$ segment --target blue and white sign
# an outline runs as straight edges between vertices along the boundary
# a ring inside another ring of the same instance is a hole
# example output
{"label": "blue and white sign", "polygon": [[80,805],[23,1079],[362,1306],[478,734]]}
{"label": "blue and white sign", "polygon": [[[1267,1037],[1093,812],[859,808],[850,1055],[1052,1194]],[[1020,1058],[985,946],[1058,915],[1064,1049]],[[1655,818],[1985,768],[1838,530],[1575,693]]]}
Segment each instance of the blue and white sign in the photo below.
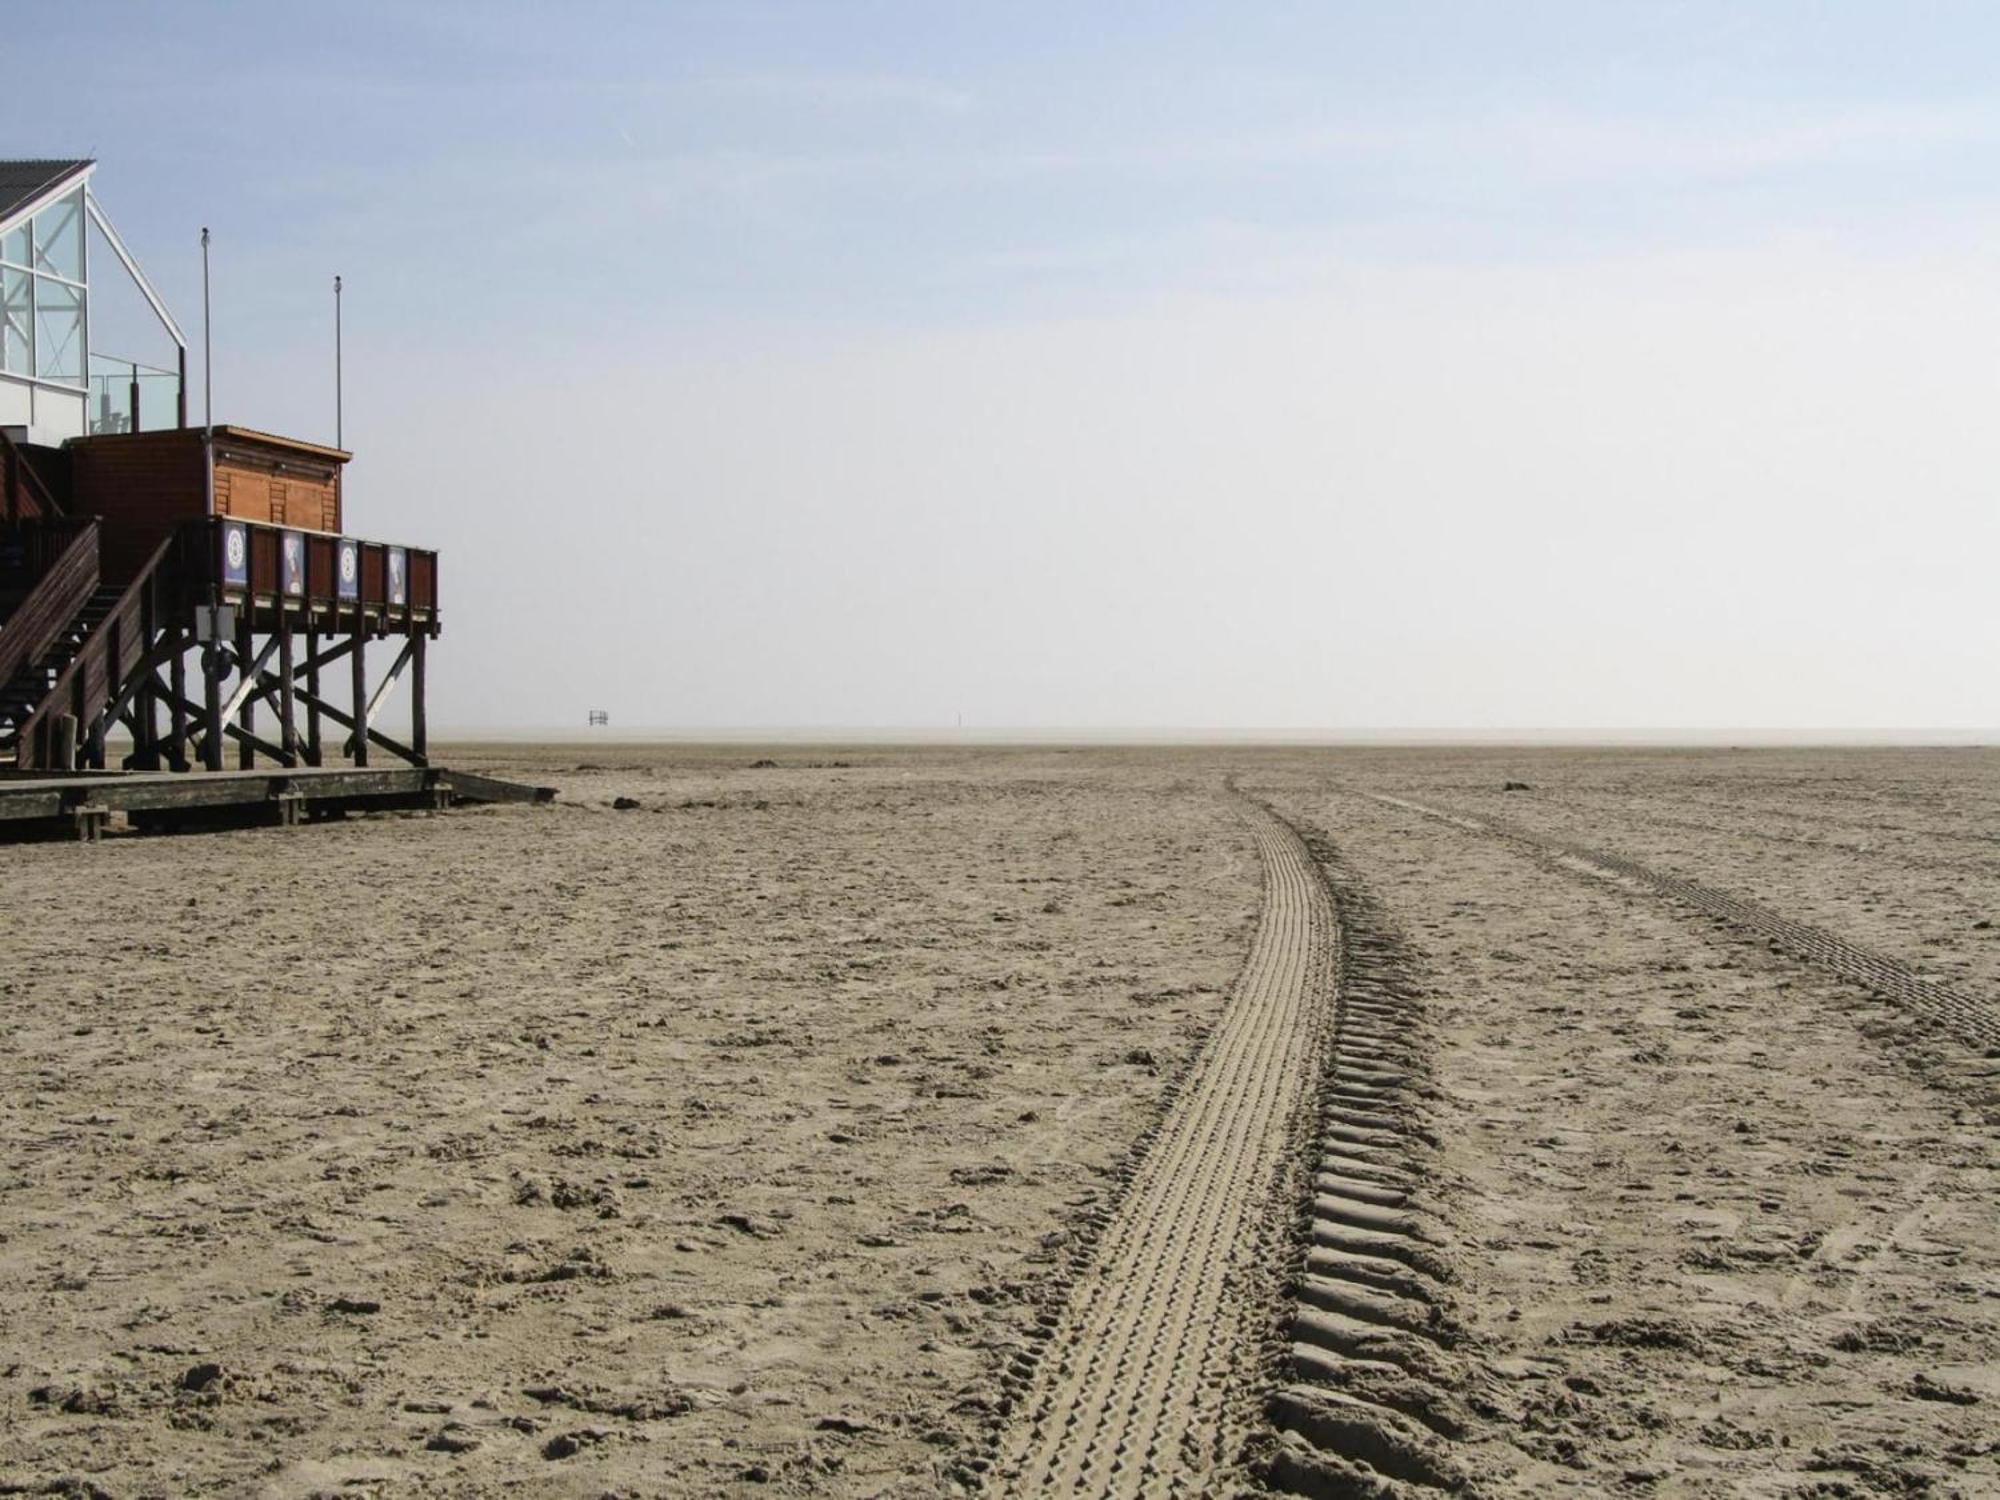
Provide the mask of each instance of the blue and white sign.
{"label": "blue and white sign", "polygon": [[225,523],[222,529],[222,582],[225,587],[245,588],[248,583],[248,545],[246,528],[240,523]]}
{"label": "blue and white sign", "polygon": [[305,559],[303,534],[287,530],[281,536],[281,567],[282,591],[287,597],[302,597],[305,592]]}
{"label": "blue and white sign", "polygon": [[351,601],[358,599],[359,585],[359,566],[358,543],[343,538],[337,544],[337,595],[339,599]]}
{"label": "blue and white sign", "polygon": [[398,547],[387,548],[387,602],[395,607],[407,604],[407,558],[405,549]]}

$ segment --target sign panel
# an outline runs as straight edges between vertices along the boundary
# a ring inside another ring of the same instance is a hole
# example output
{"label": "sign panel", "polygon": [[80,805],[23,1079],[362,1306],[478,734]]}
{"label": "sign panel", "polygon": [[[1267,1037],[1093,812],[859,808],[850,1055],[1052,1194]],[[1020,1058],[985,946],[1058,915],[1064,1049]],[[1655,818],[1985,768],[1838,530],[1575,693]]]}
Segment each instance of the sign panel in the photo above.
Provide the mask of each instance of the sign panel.
{"label": "sign panel", "polygon": [[248,543],[246,527],[239,523],[225,523],[222,529],[222,582],[225,587],[246,588],[248,584]]}
{"label": "sign panel", "polygon": [[358,543],[343,538],[337,544],[337,595],[340,600],[352,601],[358,599],[359,583],[359,568]]}
{"label": "sign panel", "polygon": [[387,602],[395,607],[407,604],[407,558],[405,549],[398,547],[387,548]]}
{"label": "sign panel", "polygon": [[301,597],[305,592],[305,556],[303,534],[293,531],[285,531],[281,536],[280,548],[282,591],[286,596]]}

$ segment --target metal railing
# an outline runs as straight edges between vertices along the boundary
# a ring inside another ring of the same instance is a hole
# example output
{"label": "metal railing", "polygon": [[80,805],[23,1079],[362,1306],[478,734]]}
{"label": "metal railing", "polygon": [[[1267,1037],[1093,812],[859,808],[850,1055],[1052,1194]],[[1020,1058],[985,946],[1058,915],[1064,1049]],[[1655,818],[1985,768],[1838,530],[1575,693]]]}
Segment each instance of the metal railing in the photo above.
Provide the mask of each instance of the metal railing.
{"label": "metal railing", "polygon": [[116,434],[169,429],[181,425],[182,386],[180,373],[127,358],[92,351],[89,361],[88,431],[92,435]]}

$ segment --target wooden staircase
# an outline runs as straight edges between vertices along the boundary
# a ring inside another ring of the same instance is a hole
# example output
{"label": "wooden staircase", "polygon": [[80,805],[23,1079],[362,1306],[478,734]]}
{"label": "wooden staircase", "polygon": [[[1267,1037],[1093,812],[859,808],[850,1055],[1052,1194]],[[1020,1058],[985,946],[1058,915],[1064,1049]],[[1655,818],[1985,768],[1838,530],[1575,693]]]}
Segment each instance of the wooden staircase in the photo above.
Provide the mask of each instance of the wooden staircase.
{"label": "wooden staircase", "polygon": [[[119,471],[86,471],[128,451],[66,450],[71,461],[11,442],[0,430],[0,763],[46,778],[87,771],[225,771],[231,748],[240,771],[262,757],[288,770],[322,768],[325,755],[344,756],[364,770],[374,748],[418,768],[428,768],[425,692],[427,646],[440,633],[436,552],[213,512],[203,503],[199,467],[167,465],[160,504],[128,505],[121,486],[140,483]],[[412,702],[407,745],[383,731],[382,707],[407,674]],[[182,458],[202,458],[198,433],[166,434],[163,443]],[[370,685],[366,662],[370,644],[387,644],[394,662]],[[348,732],[344,746],[321,737],[328,723]],[[132,746],[119,760],[106,741],[122,735]],[[96,502],[112,520],[79,513]]]}
{"label": "wooden staircase", "polygon": [[[86,596],[83,604],[40,653],[22,663],[10,679],[0,686],[0,760],[11,760],[17,749],[21,727],[48,698],[58,680],[88,645],[95,631],[113,611],[122,591],[116,586],[99,585]],[[0,633],[7,627],[0,622]]]}

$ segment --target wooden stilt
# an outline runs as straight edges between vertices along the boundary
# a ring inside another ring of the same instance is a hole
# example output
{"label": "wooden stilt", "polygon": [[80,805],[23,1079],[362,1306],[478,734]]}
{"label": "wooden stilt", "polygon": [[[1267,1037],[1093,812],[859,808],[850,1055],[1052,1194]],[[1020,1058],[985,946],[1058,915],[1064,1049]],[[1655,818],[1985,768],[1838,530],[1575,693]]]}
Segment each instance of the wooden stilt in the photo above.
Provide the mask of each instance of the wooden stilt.
{"label": "wooden stilt", "polygon": [[356,767],[365,767],[368,763],[368,744],[367,725],[368,705],[365,669],[365,636],[362,623],[357,619],[354,647],[351,655],[352,710],[355,727],[351,740],[351,753]]}
{"label": "wooden stilt", "polygon": [[305,756],[308,764],[318,768],[322,763],[322,738],[321,719],[318,703],[320,692],[319,636],[316,630],[308,628],[306,635],[306,659],[307,719]]}
{"label": "wooden stilt", "polygon": [[411,716],[411,747],[420,763],[427,764],[426,650],[428,637],[419,632],[411,640],[412,703]]}
{"label": "wooden stilt", "polygon": [[[149,671],[135,694],[132,708],[134,723],[134,764],[140,769],[157,770],[160,764],[156,704]],[[151,658],[160,635],[154,591],[149,587],[141,598],[141,659]]]}
{"label": "wooden stilt", "polygon": [[[105,769],[105,746],[109,714],[100,710],[99,705],[88,701],[79,693],[75,700],[75,707],[84,741],[84,763],[89,769]],[[114,662],[120,659],[120,621],[115,615],[99,627],[106,633],[108,658]],[[80,673],[77,683],[81,689],[82,683]]]}
{"label": "wooden stilt", "polygon": [[281,724],[280,743],[283,750],[283,763],[289,768],[299,765],[298,740],[294,708],[294,673],[295,669],[292,631],[289,621],[282,621],[279,626],[279,673],[281,681],[281,691],[279,711]]}
{"label": "wooden stilt", "polygon": [[[252,769],[255,761],[254,739],[255,719],[254,695],[244,695],[238,713],[237,723],[244,733],[239,739],[239,769]],[[254,634],[251,622],[251,611],[246,607],[239,615],[236,643],[237,669],[245,679],[254,671]]]}
{"label": "wooden stilt", "polygon": [[[372,723],[366,732],[370,743],[413,765],[427,764],[417,754],[412,746],[401,743],[374,727]],[[345,710],[330,702],[322,700],[317,704],[323,716],[337,726],[350,731],[350,738],[345,742],[347,750],[351,754],[353,742],[351,735],[356,723]],[[267,671],[260,673],[257,690],[266,701],[276,707],[281,686],[276,675]],[[310,704],[312,699],[308,689],[294,688],[295,697]],[[378,684],[375,697],[379,699],[384,693]],[[233,735],[239,732],[232,726],[230,731]]]}
{"label": "wooden stilt", "polygon": [[227,660],[219,642],[211,641],[203,648],[204,686],[205,694],[204,705],[203,759],[206,769],[217,772],[223,769],[224,740],[222,706],[222,677],[227,668]]}
{"label": "wooden stilt", "polygon": [[174,651],[169,666],[169,710],[171,763],[176,771],[190,768],[192,758],[188,738],[189,723],[186,708],[186,671],[185,654],[188,643],[187,637],[177,631]]}

